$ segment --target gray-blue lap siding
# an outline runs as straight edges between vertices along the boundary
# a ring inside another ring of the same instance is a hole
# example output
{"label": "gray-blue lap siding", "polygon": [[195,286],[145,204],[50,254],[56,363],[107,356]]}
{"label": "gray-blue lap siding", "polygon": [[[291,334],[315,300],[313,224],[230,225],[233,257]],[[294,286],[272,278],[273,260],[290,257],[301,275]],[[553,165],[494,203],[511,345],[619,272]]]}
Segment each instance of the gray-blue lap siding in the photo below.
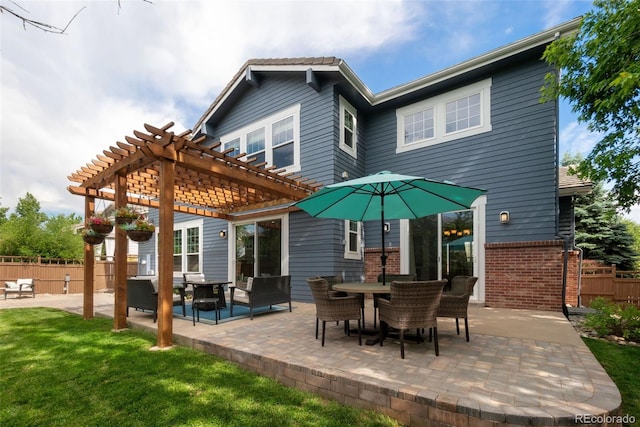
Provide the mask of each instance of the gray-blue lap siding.
{"label": "gray-blue lap siding", "polygon": [[[540,91],[544,76],[548,69],[544,63],[536,61],[493,74],[491,92],[491,132],[407,152],[396,154],[396,109],[390,109],[368,118],[367,139],[367,174],[383,170],[391,170],[397,173],[423,176],[431,179],[452,181],[458,184],[487,189],[486,224],[486,241],[490,243],[554,239],[556,228],[556,205],[557,195],[555,133],[556,103],[539,103]],[[367,246],[377,247],[381,244],[379,224],[366,224]],[[510,211],[511,223],[504,225],[499,223],[499,211]],[[397,221],[393,221],[389,238],[395,245],[398,239]]]}

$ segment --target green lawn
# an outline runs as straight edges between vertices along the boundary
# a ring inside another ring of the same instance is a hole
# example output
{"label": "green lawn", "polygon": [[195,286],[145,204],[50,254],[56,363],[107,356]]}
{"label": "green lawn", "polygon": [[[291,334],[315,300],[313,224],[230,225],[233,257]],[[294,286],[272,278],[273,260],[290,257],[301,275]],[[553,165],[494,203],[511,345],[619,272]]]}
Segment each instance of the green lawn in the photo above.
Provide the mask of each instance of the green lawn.
{"label": "green lawn", "polygon": [[111,332],[112,320],[104,318],[84,320],[79,316],[55,309],[0,309],[0,426],[164,426],[175,425],[200,426],[397,426],[396,421],[377,413],[358,410],[325,400],[312,394],[285,387],[270,379],[258,376],[213,356],[184,347],[177,347],[169,351],[149,351],[155,343],[155,336],[138,330]]}
{"label": "green lawn", "polygon": [[617,386],[622,396],[622,408],[621,415],[627,414],[634,417],[636,422],[640,422],[640,388],[639,384],[640,376],[640,346],[624,346],[614,343],[602,340],[584,338],[583,340]]}

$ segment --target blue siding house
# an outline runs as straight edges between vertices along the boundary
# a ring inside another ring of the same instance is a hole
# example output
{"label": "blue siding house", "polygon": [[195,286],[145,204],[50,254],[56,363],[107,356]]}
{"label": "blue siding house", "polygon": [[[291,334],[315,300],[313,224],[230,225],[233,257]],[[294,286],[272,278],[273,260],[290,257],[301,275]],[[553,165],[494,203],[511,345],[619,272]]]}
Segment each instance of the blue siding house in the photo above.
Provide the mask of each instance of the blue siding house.
{"label": "blue siding house", "polygon": [[[205,144],[234,156],[325,184],[389,170],[488,190],[468,211],[450,212],[421,219],[389,221],[386,242],[388,273],[414,273],[423,281],[465,274],[479,276],[473,299],[491,306],[560,310],[565,302],[572,236],[566,234],[571,192],[561,193],[558,159],[558,102],[539,102],[544,76],[551,70],[541,58],[544,48],[556,38],[578,30],[579,18],[438,72],[379,93],[372,93],[342,59],[332,57],[310,58],[256,59],[247,61],[193,127],[193,139],[206,136]],[[180,281],[184,272],[204,272],[208,277],[236,282],[251,276],[291,274],[294,300],[312,301],[306,277],[334,275],[349,281],[376,281],[381,247],[380,223],[373,221],[361,223],[313,218],[289,204],[272,204],[260,209],[236,214],[233,222],[176,213],[174,231],[174,280]],[[141,245],[139,252],[147,274],[156,268],[155,245]]]}

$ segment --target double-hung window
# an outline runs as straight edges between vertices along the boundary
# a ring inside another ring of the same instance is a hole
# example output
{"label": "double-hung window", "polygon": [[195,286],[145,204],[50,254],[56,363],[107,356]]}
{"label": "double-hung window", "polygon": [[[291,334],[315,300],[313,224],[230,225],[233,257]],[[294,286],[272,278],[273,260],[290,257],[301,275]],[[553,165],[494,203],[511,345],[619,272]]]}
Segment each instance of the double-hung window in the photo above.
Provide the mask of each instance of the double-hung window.
{"label": "double-hung window", "polygon": [[202,228],[203,220],[197,220],[174,224],[173,241],[173,268],[174,276],[181,277],[183,273],[202,272]]}
{"label": "double-hung window", "polygon": [[245,159],[255,159],[254,163],[264,163],[268,166],[274,166],[280,169],[284,169],[288,172],[300,171],[300,105],[296,105],[252,123],[236,131],[221,137],[222,145],[221,149],[225,151],[231,149],[229,155],[238,155],[242,153],[246,153]]}
{"label": "double-hung window", "polygon": [[345,223],[345,249],[344,258],[349,259],[361,259],[361,222],[356,221],[346,220]]}
{"label": "double-hung window", "polygon": [[470,85],[396,110],[397,126],[397,153],[403,152],[483,133],[491,130],[491,116],[490,112],[491,104],[490,94],[491,88],[491,78]]}
{"label": "double-hung window", "polygon": [[357,113],[354,107],[350,104],[342,97],[340,95],[339,102],[340,126],[340,140],[339,145],[341,149],[351,155],[352,157],[357,158]]}

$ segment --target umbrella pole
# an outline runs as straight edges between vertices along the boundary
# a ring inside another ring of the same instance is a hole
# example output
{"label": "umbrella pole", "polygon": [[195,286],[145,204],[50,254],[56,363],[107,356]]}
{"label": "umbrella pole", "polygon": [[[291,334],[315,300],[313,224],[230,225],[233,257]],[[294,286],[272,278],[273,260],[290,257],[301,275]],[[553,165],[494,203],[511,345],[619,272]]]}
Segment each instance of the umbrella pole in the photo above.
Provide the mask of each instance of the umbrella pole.
{"label": "umbrella pole", "polygon": [[382,243],[382,252],[381,256],[382,274],[382,281],[384,287],[386,284],[386,263],[387,257],[385,253],[385,231],[384,208],[384,193],[381,197],[381,221]]}

